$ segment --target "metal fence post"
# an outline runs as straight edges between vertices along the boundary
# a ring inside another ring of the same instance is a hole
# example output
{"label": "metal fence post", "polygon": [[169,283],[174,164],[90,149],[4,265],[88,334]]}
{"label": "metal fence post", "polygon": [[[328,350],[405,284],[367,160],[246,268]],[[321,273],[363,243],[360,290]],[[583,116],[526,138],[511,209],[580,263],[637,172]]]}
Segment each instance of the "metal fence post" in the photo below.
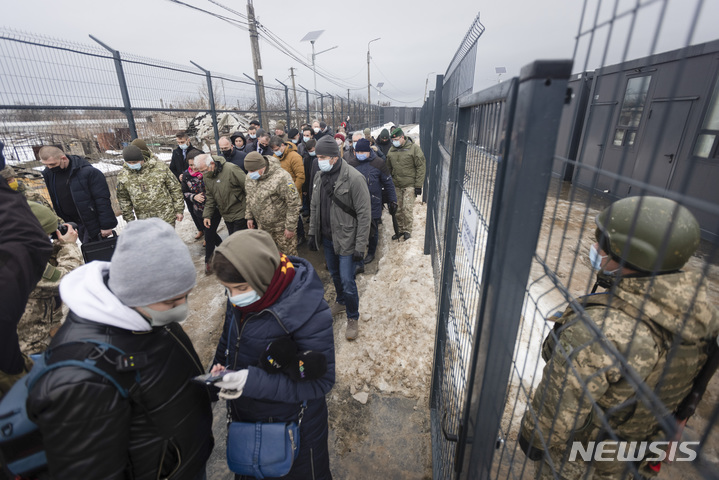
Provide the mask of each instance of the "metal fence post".
{"label": "metal fence post", "polygon": [[206,76],[208,92],[208,97],[210,105],[211,115],[213,122],[213,127],[215,139],[216,149],[218,153],[220,152],[219,143],[219,135],[217,115],[211,76],[210,71],[206,70],[193,61],[190,61],[193,65],[204,72]]}
{"label": "metal fence post", "polygon": [[320,107],[321,105],[320,111],[320,115],[321,121],[325,121],[326,124],[326,122],[324,116],[324,95],[319,92],[315,90],[315,91],[320,97]]}
{"label": "metal fence post", "polygon": [[442,91],[444,75],[436,75],[434,103],[431,113],[432,117],[426,124],[430,126],[431,130],[427,136],[429,143],[424,151],[427,152],[426,159],[428,164],[426,170],[428,174],[427,177],[433,179],[429,185],[430,189],[429,199],[433,199],[432,205],[428,205],[426,222],[425,237],[424,254],[427,255],[431,253],[431,249],[434,242],[434,222],[436,205],[434,201],[437,197],[437,191],[440,177],[440,173],[438,167],[441,163],[439,160],[439,137],[440,123],[442,111]]}
{"label": "metal fence post", "polygon": [[121,92],[124,108],[123,110],[126,116],[132,139],[136,139],[138,137],[128,90],[121,58],[119,51],[113,49],[92,35],[89,35],[90,38],[112,53],[119,85]]}
{"label": "metal fence post", "polygon": [[332,104],[331,102],[332,108],[332,122],[331,124],[336,131],[336,122],[335,115],[334,98],[335,97],[328,93],[327,92],[327,96],[330,97]]}
{"label": "metal fence post", "polygon": [[298,84],[300,88],[301,88],[305,91],[306,97],[306,114],[307,122],[308,126],[311,122],[310,121],[310,110],[309,95],[309,91],[304,87],[300,84]]}
{"label": "metal fence post", "polygon": [[290,128],[291,120],[290,108],[289,97],[289,90],[287,85],[275,78],[276,81],[284,87],[285,91],[286,109],[287,123],[286,128],[286,132],[288,132]]}
{"label": "metal fence post", "polygon": [[248,75],[244,73],[242,74],[254,83],[256,92],[256,101],[258,116],[258,120],[260,123],[260,125],[263,125],[261,105],[260,101],[261,95],[259,83],[254,80],[254,78],[253,78]]}
{"label": "metal fence post", "polygon": [[[466,426],[459,439],[458,467],[462,468],[461,478],[481,479],[489,477],[504,405],[512,358],[506,354],[507,345],[514,345],[521,318],[524,296],[532,260],[536,247],[550,181],[559,124],[562,113],[572,61],[537,61],[523,68],[520,74],[512,133],[512,141],[506,151],[507,155],[501,184],[495,187],[492,216],[497,226],[490,231],[483,275],[481,300],[476,322],[472,368],[470,375],[462,425]],[[474,437],[473,443],[466,443],[468,434]],[[512,273],[502,275],[502,271]]]}

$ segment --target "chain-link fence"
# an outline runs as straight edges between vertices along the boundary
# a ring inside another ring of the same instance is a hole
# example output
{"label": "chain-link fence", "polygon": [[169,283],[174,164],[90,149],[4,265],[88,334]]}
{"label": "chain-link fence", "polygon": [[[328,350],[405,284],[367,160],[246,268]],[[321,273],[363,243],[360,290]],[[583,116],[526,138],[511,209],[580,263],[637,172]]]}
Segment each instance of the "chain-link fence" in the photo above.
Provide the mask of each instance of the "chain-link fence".
{"label": "chain-link fence", "polygon": [[296,88],[278,81],[278,85],[265,85],[266,109],[258,109],[260,92],[254,79],[243,74],[234,76],[205,70],[202,65],[187,66],[121,53],[95,39],[96,45],[78,44],[0,28],[0,138],[5,144],[5,154],[10,164],[38,168],[38,150],[45,145],[58,146],[68,153],[83,156],[95,163],[107,163],[102,168],[108,175],[120,168],[122,148],[135,138],[142,138],[161,160],[170,161],[172,148],[176,147],[174,135],[179,130],[187,131],[194,144],[216,152],[218,137],[239,131],[246,132],[250,120],[258,119],[266,130],[282,120],[289,129],[318,119],[336,128],[349,117],[352,130],[383,125],[382,107],[364,103],[345,96],[306,90],[302,87]]}
{"label": "chain-link fence", "polygon": [[[440,75],[421,112],[421,144],[428,160],[426,253],[431,255],[438,300],[438,323],[431,397],[434,478],[670,478],[716,478],[719,465],[718,404],[719,382],[711,376],[719,363],[716,340],[719,329],[719,257],[718,138],[719,98],[719,42],[688,46],[703,2],[680,6],[695,15],[676,50],[657,51],[662,20],[673,11],[668,1],[641,2],[626,8],[617,2],[586,1],[573,61],[533,62],[516,77],[479,93],[468,92],[455,72],[473,69],[478,18],[444,76]],[[634,58],[636,30],[648,39],[648,57]],[[619,199],[625,199],[600,217],[598,231],[596,217]],[[600,254],[590,254],[594,243]]]}

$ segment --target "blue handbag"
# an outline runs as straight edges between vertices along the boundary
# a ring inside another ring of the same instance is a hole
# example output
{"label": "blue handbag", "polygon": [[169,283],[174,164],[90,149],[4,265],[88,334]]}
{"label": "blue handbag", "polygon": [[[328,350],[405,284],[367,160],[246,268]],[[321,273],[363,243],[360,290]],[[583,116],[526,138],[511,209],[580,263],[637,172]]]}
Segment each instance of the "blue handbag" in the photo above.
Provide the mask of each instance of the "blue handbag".
{"label": "blue handbag", "polygon": [[253,476],[258,479],[278,477],[284,476],[290,472],[294,461],[298,456],[300,445],[300,426],[307,403],[305,400],[302,405],[297,422],[276,423],[252,422],[230,422],[228,428],[226,453],[228,466],[232,472],[241,475]]}

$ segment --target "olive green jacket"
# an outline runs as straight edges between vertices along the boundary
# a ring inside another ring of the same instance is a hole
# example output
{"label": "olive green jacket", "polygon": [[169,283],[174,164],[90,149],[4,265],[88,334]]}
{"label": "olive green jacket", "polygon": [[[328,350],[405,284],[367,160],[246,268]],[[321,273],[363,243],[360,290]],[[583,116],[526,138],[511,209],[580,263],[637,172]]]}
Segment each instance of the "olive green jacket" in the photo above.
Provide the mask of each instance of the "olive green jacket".
{"label": "olive green jacket", "polygon": [[245,188],[246,176],[240,167],[228,162],[223,157],[212,155],[215,165],[215,170],[204,172],[203,179],[205,184],[206,194],[205,206],[203,212],[203,218],[211,218],[217,208],[225,221],[231,222],[244,219],[246,211],[246,197]]}
{"label": "olive green jacket", "polygon": [[420,188],[424,185],[426,166],[426,162],[425,157],[420,147],[412,141],[410,137],[405,137],[405,145],[398,147],[392,146],[387,155],[387,165],[390,171],[395,188]]}

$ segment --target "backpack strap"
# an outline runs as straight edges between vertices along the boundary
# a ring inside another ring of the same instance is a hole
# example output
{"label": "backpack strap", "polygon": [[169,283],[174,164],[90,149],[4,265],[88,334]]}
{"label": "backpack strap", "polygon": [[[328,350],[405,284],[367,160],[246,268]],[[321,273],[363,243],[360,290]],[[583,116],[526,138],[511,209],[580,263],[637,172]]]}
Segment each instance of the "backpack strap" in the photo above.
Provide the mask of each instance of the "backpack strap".
{"label": "backpack strap", "polygon": [[[121,370],[121,358],[128,356],[124,351],[108,343],[90,339],[85,339],[62,344],[47,350],[44,354],[45,367],[35,376],[28,380],[28,392],[32,389],[39,379],[49,372],[67,366],[73,366],[86,369],[95,373],[108,380],[118,391],[123,398],[129,398],[131,387],[140,381],[139,369],[127,368]],[[135,370],[133,375],[131,370]]]}

